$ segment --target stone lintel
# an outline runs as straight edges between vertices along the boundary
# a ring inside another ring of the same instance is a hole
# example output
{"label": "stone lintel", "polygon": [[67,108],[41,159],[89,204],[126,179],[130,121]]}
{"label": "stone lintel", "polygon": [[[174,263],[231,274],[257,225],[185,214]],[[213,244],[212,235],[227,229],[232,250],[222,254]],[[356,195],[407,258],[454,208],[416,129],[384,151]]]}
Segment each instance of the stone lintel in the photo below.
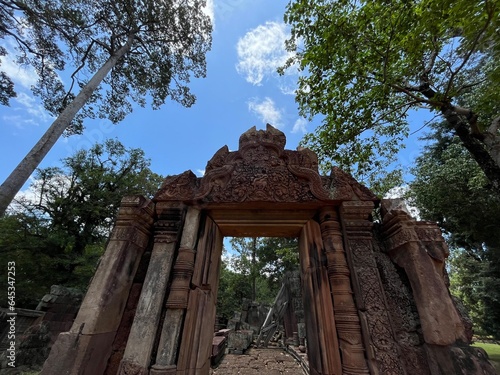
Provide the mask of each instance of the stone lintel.
{"label": "stone lintel", "polygon": [[344,221],[348,221],[352,219],[357,220],[361,219],[365,220],[369,220],[372,212],[376,204],[372,201],[344,201],[341,205],[341,215]]}

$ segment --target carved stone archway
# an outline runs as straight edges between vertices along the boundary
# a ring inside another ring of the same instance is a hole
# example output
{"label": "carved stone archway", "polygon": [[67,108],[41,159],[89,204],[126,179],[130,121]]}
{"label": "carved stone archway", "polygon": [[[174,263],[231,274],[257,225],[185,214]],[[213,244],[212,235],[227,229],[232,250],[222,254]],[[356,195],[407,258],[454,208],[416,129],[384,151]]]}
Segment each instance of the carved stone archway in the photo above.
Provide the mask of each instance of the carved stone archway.
{"label": "carved stone archway", "polygon": [[311,374],[457,374],[463,353],[475,358],[466,373],[475,374],[487,367],[466,344],[468,338],[464,323],[447,292],[443,263],[448,251],[438,229],[433,223],[413,221],[401,208],[386,204],[383,208],[383,224],[375,228],[371,218],[372,210],[380,203],[378,198],[348,175],[335,167],[329,177],[319,176],[316,156],[311,150],[286,151],[284,134],[269,125],[265,131],[252,128],[241,136],[238,151],[230,152],[227,147],[221,148],[208,163],[203,177],[198,178],[190,171],[166,178],[161,188],[152,200],[137,196],[124,198],[109,244],[71,330],[59,336],[41,374],[208,375],[223,236],[294,236],[299,238],[301,273]]}

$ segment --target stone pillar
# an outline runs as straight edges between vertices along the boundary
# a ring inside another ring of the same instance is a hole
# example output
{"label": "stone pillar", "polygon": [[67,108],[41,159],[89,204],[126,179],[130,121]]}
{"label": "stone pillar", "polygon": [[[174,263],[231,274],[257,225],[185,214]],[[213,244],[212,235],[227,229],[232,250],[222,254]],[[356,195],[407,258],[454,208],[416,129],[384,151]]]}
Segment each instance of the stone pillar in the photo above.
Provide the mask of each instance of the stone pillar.
{"label": "stone pillar", "polygon": [[176,375],[208,375],[209,371],[216,309],[223,237],[215,222],[208,215],[203,222],[204,226],[200,231],[200,237],[197,248],[196,257],[189,296],[178,356]]}
{"label": "stone pillar", "polygon": [[370,219],[374,204],[370,201],[346,201],[342,203],[340,212],[345,244],[346,253],[351,275],[353,289],[361,323],[364,344],[367,351],[368,366],[372,375],[393,374],[407,374],[401,362],[397,343],[395,339],[391,320],[387,308],[384,291],[378,271],[373,251],[372,236],[372,230],[373,224]]}
{"label": "stone pillar", "polygon": [[391,259],[397,264],[404,269],[409,279],[421,324],[424,340],[428,344],[439,345],[443,346],[452,344],[457,340],[467,341],[464,325],[454,305],[445,282],[444,267],[444,262],[448,254],[448,249],[439,229],[435,223],[414,221],[403,209],[396,207],[391,207],[392,202],[388,200],[383,203],[383,226],[386,248]]}
{"label": "stone pillar", "polygon": [[164,319],[157,353],[155,362],[150,372],[151,375],[165,375],[176,374],[177,370],[176,362],[178,353],[179,341],[184,320],[185,311],[187,307],[190,289],[190,284],[194,269],[194,262],[196,253],[195,248],[197,243],[198,237],[200,218],[200,211],[190,207],[186,219],[186,225],[183,231],[178,255],[173,270],[172,282],[168,293],[168,297],[165,306],[167,310]]}
{"label": "stone pillar", "polygon": [[316,221],[310,219],[302,229],[299,239],[299,251],[301,267],[305,321],[307,336],[307,349],[311,375],[342,375],[342,370],[337,333],[335,325],[333,304],[326,265],[325,251],[322,241],[320,227]]}
{"label": "stone pillar", "polygon": [[43,368],[41,374],[46,375],[60,374],[73,375],[99,375],[104,372],[112,349],[112,344],[126,304],[131,286],[141,258],[149,242],[153,223],[153,203],[149,200],[140,196],[123,197],[115,225],[105,252],[84,299],[78,314],[70,331],[59,335]]}
{"label": "stone pillar", "polygon": [[[122,375],[148,375],[151,358],[154,347],[165,295],[170,276],[174,256],[177,246],[177,233],[173,235],[169,233],[169,220],[174,216],[179,217],[181,208],[177,206],[172,207],[162,206],[159,213],[159,217],[153,250],[133,322],[118,373]],[[182,232],[186,232],[197,231],[199,220],[199,211],[191,208],[187,212]]]}
{"label": "stone pillar", "polygon": [[329,280],[331,289],[333,296],[333,304],[335,316],[335,322],[337,329],[342,361],[342,370],[344,375],[365,374],[369,374],[365,356],[360,323],[351,288],[350,273],[346,258],[338,215],[334,207],[325,207],[320,213],[321,232],[326,253]]}

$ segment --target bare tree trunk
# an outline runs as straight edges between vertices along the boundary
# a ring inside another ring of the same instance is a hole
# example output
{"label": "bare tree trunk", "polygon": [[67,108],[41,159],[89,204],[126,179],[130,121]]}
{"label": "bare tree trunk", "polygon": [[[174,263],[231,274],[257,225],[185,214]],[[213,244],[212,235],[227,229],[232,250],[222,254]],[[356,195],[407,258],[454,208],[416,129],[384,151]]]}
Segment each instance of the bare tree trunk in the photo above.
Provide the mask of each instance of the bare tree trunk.
{"label": "bare tree trunk", "polygon": [[117,52],[110,57],[83,88],[75,98],[62,112],[36,144],[28,153],[8,177],[0,187],[0,217],[3,216],[7,208],[16,195],[27,180],[57,141],[74,118],[78,111],[82,108],[105,77],[116,64],[119,59],[129,51],[135,36],[131,34],[128,39],[126,44],[121,47]]}

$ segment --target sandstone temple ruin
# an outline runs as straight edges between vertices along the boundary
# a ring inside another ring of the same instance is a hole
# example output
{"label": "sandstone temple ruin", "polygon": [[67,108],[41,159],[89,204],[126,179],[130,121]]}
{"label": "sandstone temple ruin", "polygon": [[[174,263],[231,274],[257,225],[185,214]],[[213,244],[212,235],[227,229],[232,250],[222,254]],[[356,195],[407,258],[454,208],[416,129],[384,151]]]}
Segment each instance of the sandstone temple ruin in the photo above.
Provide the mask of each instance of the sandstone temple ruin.
{"label": "sandstone temple ruin", "polygon": [[[392,201],[382,202],[367,189],[335,167],[329,176],[320,176],[316,156],[311,150],[285,150],[285,134],[268,125],[267,130],[250,129],[240,137],[238,151],[230,152],[227,147],[220,148],[208,163],[204,177],[196,177],[191,171],[168,177],[152,200],[139,196],[124,197],[108,246],[70,331],[60,334],[40,374],[131,375],[207,375],[209,371],[223,236],[245,236],[298,237],[302,291],[310,374],[405,374],[409,375],[494,374],[494,370],[479,349],[470,347],[471,331],[469,323],[460,313],[449,294],[444,263],[449,251],[435,223],[416,221]],[[380,222],[371,220],[375,208],[380,209]]]}

